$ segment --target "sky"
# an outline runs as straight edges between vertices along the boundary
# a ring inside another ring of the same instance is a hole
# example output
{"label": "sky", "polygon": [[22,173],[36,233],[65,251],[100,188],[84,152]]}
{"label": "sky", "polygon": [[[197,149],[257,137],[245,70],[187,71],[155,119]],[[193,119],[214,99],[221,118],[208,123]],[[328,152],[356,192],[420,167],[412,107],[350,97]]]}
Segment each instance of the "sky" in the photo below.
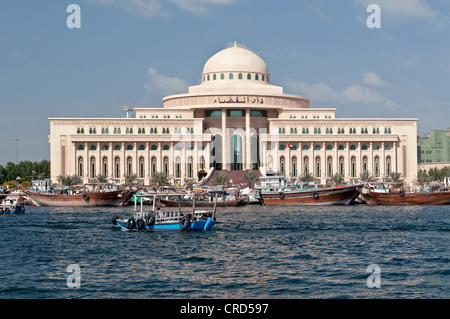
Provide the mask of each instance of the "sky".
{"label": "sky", "polygon": [[[203,65],[212,55],[236,42],[258,54],[268,65],[272,84],[284,87],[284,93],[305,96],[311,99],[310,108],[336,108],[336,118],[418,118],[418,135],[422,136],[431,130],[450,128],[450,2],[446,0],[279,0],[44,0],[0,0],[0,165],[15,161],[17,145],[19,161],[49,159],[49,118],[58,117],[97,118],[119,118],[123,116],[120,106],[130,104],[136,107],[162,107],[162,97],[172,94],[186,93],[188,86],[200,84]],[[377,4],[380,9],[379,20],[373,20],[373,11],[366,12],[369,4]],[[80,20],[72,20],[73,10],[67,10],[70,4],[79,5]],[[380,28],[368,28],[367,19],[380,22]],[[70,24],[80,21],[80,28],[68,28]]]}

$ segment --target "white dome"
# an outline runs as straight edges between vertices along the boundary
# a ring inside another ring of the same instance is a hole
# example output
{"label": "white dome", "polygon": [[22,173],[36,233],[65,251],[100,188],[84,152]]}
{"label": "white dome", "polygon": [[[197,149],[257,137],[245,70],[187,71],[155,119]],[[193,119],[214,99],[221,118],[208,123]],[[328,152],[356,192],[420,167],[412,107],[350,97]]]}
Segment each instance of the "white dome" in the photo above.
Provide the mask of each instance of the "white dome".
{"label": "white dome", "polygon": [[269,71],[265,62],[257,55],[249,50],[239,47],[235,45],[235,46],[223,50],[215,54],[205,63],[202,75],[214,73],[236,72],[249,73],[253,73],[269,75]]}

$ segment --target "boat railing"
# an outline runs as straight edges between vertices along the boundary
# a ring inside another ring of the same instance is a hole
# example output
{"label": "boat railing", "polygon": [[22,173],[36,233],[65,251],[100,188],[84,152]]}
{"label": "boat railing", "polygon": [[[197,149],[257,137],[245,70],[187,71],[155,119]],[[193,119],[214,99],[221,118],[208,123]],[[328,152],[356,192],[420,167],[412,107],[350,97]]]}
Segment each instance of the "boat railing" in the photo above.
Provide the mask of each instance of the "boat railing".
{"label": "boat railing", "polygon": [[[178,211],[161,211],[160,198],[168,195],[163,193],[164,194],[152,194],[153,198],[152,203],[152,208],[151,212],[156,214],[156,219],[160,216],[162,220],[167,220],[176,217],[180,219],[184,216],[189,215],[191,216],[191,220],[198,219],[206,215],[211,215],[213,220],[215,219],[216,208],[217,206],[218,195],[216,193],[215,199],[214,206],[212,210],[204,210],[206,209],[197,210],[195,207],[196,199],[197,195],[194,195],[193,206],[191,211],[181,211],[181,202],[182,198],[186,194],[171,194],[171,196],[179,196],[179,202]],[[136,199],[134,202],[134,215],[137,217],[142,218],[148,215],[148,213],[144,213],[143,200],[138,200],[138,198],[143,197],[148,197],[148,195],[135,195]],[[139,211],[137,205],[138,201],[140,204]],[[173,213],[177,213],[179,215],[174,215]]]}

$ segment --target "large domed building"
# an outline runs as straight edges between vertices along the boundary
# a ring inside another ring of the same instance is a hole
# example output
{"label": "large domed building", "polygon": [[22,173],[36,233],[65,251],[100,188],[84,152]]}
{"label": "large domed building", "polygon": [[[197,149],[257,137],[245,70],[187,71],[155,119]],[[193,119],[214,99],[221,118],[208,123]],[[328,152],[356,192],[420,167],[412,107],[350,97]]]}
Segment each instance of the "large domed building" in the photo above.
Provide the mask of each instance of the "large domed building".
{"label": "large domed building", "polygon": [[168,96],[163,99],[163,108],[136,108],[136,118],[50,118],[51,179],[56,182],[56,176],[78,174],[86,182],[101,173],[118,182],[123,182],[127,174],[135,173],[145,185],[150,185],[153,174],[164,171],[176,184],[188,179],[196,181],[209,177],[216,171],[259,170],[263,175],[269,172],[279,172],[292,179],[308,173],[322,183],[327,183],[336,172],[342,174],[346,181],[356,180],[363,171],[368,171],[377,179],[398,171],[407,182],[413,182],[417,173],[417,119],[336,119],[334,108],[309,108],[310,100],[302,96],[283,94],[283,87],[271,85],[271,75],[265,61],[250,50],[235,45],[217,53],[207,60],[202,71],[200,84],[189,88],[187,93]]}

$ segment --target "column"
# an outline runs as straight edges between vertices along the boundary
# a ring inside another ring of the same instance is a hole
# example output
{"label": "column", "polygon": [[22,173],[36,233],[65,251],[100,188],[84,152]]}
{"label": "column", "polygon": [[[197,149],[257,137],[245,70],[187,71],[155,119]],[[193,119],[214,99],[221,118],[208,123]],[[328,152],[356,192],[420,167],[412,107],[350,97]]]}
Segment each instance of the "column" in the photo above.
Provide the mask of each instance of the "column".
{"label": "column", "polygon": [[229,154],[229,151],[227,147],[228,142],[227,125],[227,118],[226,109],[222,109],[222,169],[230,169],[230,167],[228,163],[228,159],[227,155]]}
{"label": "column", "polygon": [[113,145],[111,141],[109,144],[109,148],[110,152],[109,153],[110,155],[108,167],[108,174],[107,178],[112,178],[114,175],[114,166],[113,149]]}
{"label": "column", "polygon": [[381,178],[382,177],[386,175],[385,168],[385,160],[386,162],[385,155],[385,145],[383,141],[382,144],[382,155],[380,159],[381,174]]}
{"label": "column", "polygon": [[338,143],[336,142],[334,142],[334,146],[335,154],[333,164],[333,174],[335,174],[339,172],[339,162],[338,147]]}
{"label": "column", "polygon": [[346,180],[350,180],[351,176],[351,160],[350,153],[349,142],[346,142],[347,156],[346,160],[347,162],[346,168],[345,177]]}
{"label": "column", "polygon": [[251,165],[251,144],[250,133],[251,128],[250,121],[250,110],[246,108],[246,113],[245,122],[246,126],[245,131],[246,135],[245,142],[245,159],[244,157],[245,163],[244,168],[248,170],[252,168]]}
{"label": "column", "polygon": [[392,172],[397,172],[397,142],[394,142],[393,145],[393,157],[391,165],[392,165]]}
{"label": "column", "polygon": [[326,144],[324,141],[322,144],[322,150],[321,169],[321,183],[325,184],[326,183],[327,173],[327,163],[326,148]]}
{"label": "column", "polygon": [[124,179],[127,173],[126,160],[126,154],[125,143],[123,142],[121,143],[122,155],[122,168],[123,166],[122,173],[122,179],[124,182]]}

